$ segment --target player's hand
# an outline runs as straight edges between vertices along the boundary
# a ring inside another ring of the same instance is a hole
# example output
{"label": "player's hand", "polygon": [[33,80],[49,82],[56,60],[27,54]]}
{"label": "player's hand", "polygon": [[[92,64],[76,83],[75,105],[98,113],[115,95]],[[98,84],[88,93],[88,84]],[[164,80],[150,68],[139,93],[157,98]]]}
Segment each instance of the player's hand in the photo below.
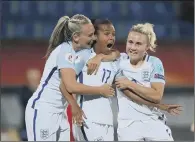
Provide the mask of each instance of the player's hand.
{"label": "player's hand", "polygon": [[113,87],[112,89],[112,86],[108,84],[105,84],[101,86],[100,89],[100,94],[105,97],[111,97],[115,95],[115,91]]}
{"label": "player's hand", "polygon": [[125,89],[129,87],[127,86],[130,86],[131,81],[127,78],[125,77],[120,78],[116,79],[115,83],[116,87],[120,89]]}
{"label": "player's hand", "polygon": [[179,115],[180,114],[182,110],[182,106],[181,105],[173,104],[159,104],[159,107],[158,108],[162,110],[166,111],[172,115]]}
{"label": "player's hand", "polygon": [[87,119],[87,118],[83,111],[78,105],[79,104],[73,104],[75,105],[71,105],[72,117],[72,119],[73,123],[79,125],[77,126],[82,126],[83,122],[84,122],[83,118]]}
{"label": "player's hand", "polygon": [[92,75],[94,73],[96,75],[102,60],[102,56],[101,55],[97,55],[91,59],[87,62],[87,68],[88,66],[87,70],[87,74],[89,75]]}

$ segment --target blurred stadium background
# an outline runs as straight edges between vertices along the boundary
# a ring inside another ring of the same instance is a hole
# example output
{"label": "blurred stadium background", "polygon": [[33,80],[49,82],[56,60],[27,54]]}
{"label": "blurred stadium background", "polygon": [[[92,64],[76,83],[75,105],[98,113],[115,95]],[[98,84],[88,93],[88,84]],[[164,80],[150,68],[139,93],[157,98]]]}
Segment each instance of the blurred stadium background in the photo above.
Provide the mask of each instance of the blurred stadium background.
{"label": "blurred stadium background", "polygon": [[45,61],[43,57],[46,51],[48,44],[48,40],[53,29],[59,18],[64,15],[71,16],[78,13],[83,14],[91,18],[108,18],[113,22],[116,29],[116,46],[121,52],[125,52],[125,44],[128,32],[131,26],[136,23],[145,22],[150,22],[154,24],[154,28],[158,39],[158,48],[156,56],[162,59],[164,65],[167,82],[163,102],[181,104],[184,109],[180,116],[171,116],[167,114],[168,120],[168,124],[172,130],[173,136],[176,141],[194,141],[194,133],[189,130],[194,119],[194,32],[194,1],[186,1],[63,1],[2,1],[0,10],[1,16],[1,28],[0,32],[1,44],[1,116],[1,140],[26,140],[24,121],[24,110],[28,99],[32,94],[33,90],[37,87],[44,65]]}

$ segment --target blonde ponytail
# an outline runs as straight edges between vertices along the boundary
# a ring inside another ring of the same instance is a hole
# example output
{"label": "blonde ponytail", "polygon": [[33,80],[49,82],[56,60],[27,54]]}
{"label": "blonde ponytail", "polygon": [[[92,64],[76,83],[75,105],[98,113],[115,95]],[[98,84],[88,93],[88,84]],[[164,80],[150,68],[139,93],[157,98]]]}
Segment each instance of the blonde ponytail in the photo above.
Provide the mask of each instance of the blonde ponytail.
{"label": "blonde ponytail", "polygon": [[64,32],[65,23],[69,21],[67,20],[71,19],[67,16],[65,16],[61,17],[58,21],[58,22],[53,31],[49,40],[49,46],[46,54],[45,57],[48,58],[48,57],[53,50],[64,41],[64,34],[63,30]]}
{"label": "blonde ponytail", "polygon": [[83,15],[79,14],[77,14],[70,18],[68,16],[64,16],[59,19],[57,24],[54,29],[51,35],[49,42],[49,46],[47,51],[45,57],[48,58],[51,52],[59,45],[64,42],[68,42],[72,40],[72,37],[76,32],[80,32],[81,30],[81,26],[85,24],[91,23],[91,20],[87,17]]}

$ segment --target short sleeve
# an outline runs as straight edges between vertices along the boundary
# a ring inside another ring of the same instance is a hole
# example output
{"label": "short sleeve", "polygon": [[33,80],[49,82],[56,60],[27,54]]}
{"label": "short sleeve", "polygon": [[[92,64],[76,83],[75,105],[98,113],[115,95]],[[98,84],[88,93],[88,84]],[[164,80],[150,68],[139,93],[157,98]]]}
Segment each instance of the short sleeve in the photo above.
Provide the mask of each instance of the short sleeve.
{"label": "short sleeve", "polygon": [[92,52],[91,49],[83,49],[79,54],[79,55],[82,59],[83,63],[86,63],[89,59],[91,55]]}
{"label": "short sleeve", "polygon": [[75,65],[75,69],[77,74],[79,74],[81,72],[89,58],[91,54],[91,50],[89,49],[83,49],[83,50],[76,54]]}
{"label": "short sleeve", "polygon": [[151,75],[151,82],[160,82],[165,84],[165,79],[164,68],[162,63],[160,59],[156,58],[153,62],[153,69]]}
{"label": "short sleeve", "polygon": [[[58,69],[67,68],[71,68],[75,70],[74,60],[75,58],[75,52],[72,50],[67,46],[65,47],[61,47],[60,51],[57,58],[57,63]],[[63,46],[62,44],[61,46]]]}

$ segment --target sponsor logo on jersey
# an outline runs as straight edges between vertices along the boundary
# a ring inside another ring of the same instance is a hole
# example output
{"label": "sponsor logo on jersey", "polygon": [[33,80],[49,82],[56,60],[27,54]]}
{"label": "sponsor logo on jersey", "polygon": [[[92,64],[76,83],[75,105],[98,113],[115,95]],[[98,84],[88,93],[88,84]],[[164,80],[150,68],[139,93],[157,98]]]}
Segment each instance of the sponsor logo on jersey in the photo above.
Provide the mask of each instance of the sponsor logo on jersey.
{"label": "sponsor logo on jersey", "polygon": [[159,79],[165,80],[164,76],[160,74],[157,74],[157,72],[154,76],[154,78]]}

